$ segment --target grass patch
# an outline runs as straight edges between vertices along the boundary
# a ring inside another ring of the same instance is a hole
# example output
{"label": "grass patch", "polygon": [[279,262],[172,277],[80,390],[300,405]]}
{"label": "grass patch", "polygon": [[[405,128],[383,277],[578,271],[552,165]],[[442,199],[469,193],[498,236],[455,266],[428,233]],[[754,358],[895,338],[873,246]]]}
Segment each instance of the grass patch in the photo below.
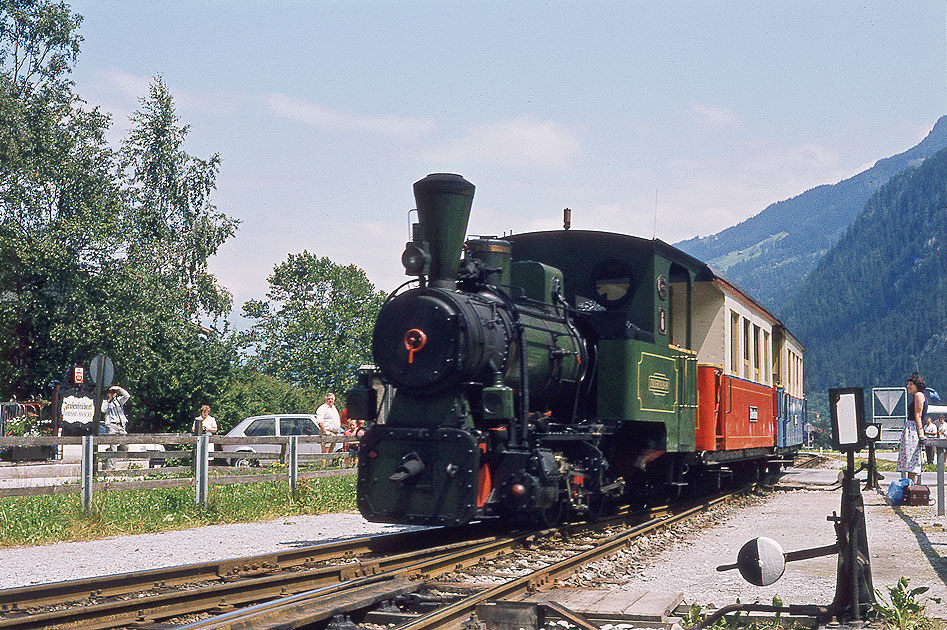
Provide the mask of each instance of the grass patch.
{"label": "grass patch", "polygon": [[194,487],[182,488],[99,492],[93,495],[92,515],[86,515],[81,508],[81,497],[77,494],[0,498],[0,547],[87,540],[110,536],[159,532],[208,525],[258,521],[287,516],[320,514],[355,510],[355,476],[299,480],[297,495],[293,496],[286,481],[256,482],[219,486],[212,486],[209,506],[196,506]]}

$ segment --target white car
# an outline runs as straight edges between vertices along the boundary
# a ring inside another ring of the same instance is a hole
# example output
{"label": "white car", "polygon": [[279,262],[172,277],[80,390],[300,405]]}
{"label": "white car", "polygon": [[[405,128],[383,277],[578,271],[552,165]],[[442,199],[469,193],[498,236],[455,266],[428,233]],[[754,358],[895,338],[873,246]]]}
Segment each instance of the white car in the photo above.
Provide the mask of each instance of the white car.
{"label": "white car", "polygon": [[[227,433],[225,437],[274,437],[298,435],[309,436],[319,436],[319,431],[315,415],[307,414],[274,414],[250,417],[243,420]],[[220,450],[225,453],[281,453],[281,444],[231,444],[221,443]],[[238,457],[227,458],[232,466],[245,467],[259,464],[261,460]],[[299,448],[300,454],[322,453],[320,442],[312,443],[300,443]],[[342,450],[342,436],[335,450]]]}

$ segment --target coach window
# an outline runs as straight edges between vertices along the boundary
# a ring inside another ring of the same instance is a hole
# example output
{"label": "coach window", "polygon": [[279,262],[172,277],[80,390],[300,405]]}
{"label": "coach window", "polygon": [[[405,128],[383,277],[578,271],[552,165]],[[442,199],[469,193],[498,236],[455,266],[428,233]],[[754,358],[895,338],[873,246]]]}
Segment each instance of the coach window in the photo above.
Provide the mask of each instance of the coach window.
{"label": "coach window", "polygon": [[739,345],[740,323],[740,316],[735,312],[731,310],[731,320],[730,339],[731,343],[730,362],[730,372],[735,375],[739,375]]}
{"label": "coach window", "polygon": [[751,351],[750,336],[751,323],[745,319],[743,321],[743,364],[742,377],[749,379],[750,377],[750,353]]}
{"label": "coach window", "polygon": [[796,380],[795,395],[801,398],[803,390],[802,382],[803,378],[803,364],[802,357],[797,355],[796,358]]}
{"label": "coach window", "polygon": [[761,331],[759,325],[753,325],[753,355],[754,375],[753,380],[759,383],[761,379],[760,370],[760,360],[761,356],[760,341]]}
{"label": "coach window", "polygon": [[763,363],[762,361],[763,369],[763,382],[768,385],[771,384],[770,361],[770,336],[769,332],[764,330],[763,333]]}
{"label": "coach window", "polygon": [[792,394],[793,392],[793,371],[794,373],[793,354],[791,351],[787,351],[786,363],[785,388],[786,392]]}

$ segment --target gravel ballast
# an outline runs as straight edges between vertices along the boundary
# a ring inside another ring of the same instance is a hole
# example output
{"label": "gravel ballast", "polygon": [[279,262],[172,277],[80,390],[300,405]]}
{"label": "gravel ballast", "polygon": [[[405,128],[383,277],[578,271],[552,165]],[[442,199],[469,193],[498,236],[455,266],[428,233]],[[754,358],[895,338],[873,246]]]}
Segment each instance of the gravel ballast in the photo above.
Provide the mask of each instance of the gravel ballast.
{"label": "gravel ballast", "polygon": [[162,533],[121,536],[85,542],[62,542],[48,545],[0,549],[0,589],[163,567],[234,558],[280,551],[367,535],[396,533],[418,528],[378,523],[370,523],[354,512],[320,515],[287,517],[261,522],[211,526]]}
{"label": "gravel ballast", "polygon": [[[802,472],[785,476],[789,487],[804,486],[808,489],[779,490],[741,500],[732,506],[688,524],[654,534],[614,558],[596,564],[576,574],[562,586],[593,586],[638,591],[680,591],[687,602],[713,608],[739,601],[769,604],[777,593],[786,604],[829,604],[834,596],[837,558],[833,556],[789,563],[782,578],[770,587],[756,587],[744,582],[737,571],[716,572],[717,565],[733,563],[741,546],[753,537],[766,536],[775,540],[788,552],[831,544],[835,541],[834,525],[825,518],[839,511],[840,491],[827,483],[836,472],[824,470],[818,485],[809,484],[804,477],[816,473]],[[355,513],[283,518],[257,523],[212,526],[180,531],[0,550],[0,588],[5,588],[266,553],[375,533],[393,533],[412,528],[367,522]],[[940,555],[947,554],[947,521],[936,516],[936,506],[892,507],[878,491],[863,491],[874,585],[885,593],[902,575],[911,578],[911,586],[929,586],[929,596],[942,598],[943,603],[928,602],[931,615],[947,618],[947,560]]]}

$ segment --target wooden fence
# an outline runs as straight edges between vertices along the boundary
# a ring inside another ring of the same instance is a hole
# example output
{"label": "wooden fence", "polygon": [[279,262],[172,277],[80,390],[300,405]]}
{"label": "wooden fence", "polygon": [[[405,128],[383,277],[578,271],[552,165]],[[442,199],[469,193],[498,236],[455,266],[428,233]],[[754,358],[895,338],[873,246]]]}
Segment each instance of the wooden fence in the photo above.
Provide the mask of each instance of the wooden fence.
{"label": "wooden fence", "polygon": [[[340,443],[343,437],[302,436],[241,438],[220,436],[198,436],[175,434],[136,434],[127,436],[103,435],[94,437],[54,437],[48,436],[0,437],[0,451],[10,448],[31,449],[78,445],[83,450],[79,476],[72,483],[0,488],[0,497],[50,494],[83,493],[85,502],[92,492],[116,490],[135,490],[195,486],[199,501],[206,504],[209,485],[288,480],[293,490],[297,480],[355,474],[354,467],[344,467],[354,462],[343,444],[343,450],[326,454],[305,451],[321,450],[321,443]],[[251,469],[238,468],[228,465],[237,460],[258,464],[280,462],[286,465],[287,472],[264,473]],[[223,452],[224,444],[256,449],[263,445],[279,447],[276,452]],[[124,470],[98,470],[106,461],[129,462]],[[322,462],[325,469],[299,470],[299,464]],[[150,467],[151,463],[182,463],[176,466]],[[200,450],[201,438],[206,440],[207,448]],[[169,475],[187,475],[178,477],[165,478]],[[160,444],[164,449],[150,448]],[[164,478],[149,478],[158,475]]]}

